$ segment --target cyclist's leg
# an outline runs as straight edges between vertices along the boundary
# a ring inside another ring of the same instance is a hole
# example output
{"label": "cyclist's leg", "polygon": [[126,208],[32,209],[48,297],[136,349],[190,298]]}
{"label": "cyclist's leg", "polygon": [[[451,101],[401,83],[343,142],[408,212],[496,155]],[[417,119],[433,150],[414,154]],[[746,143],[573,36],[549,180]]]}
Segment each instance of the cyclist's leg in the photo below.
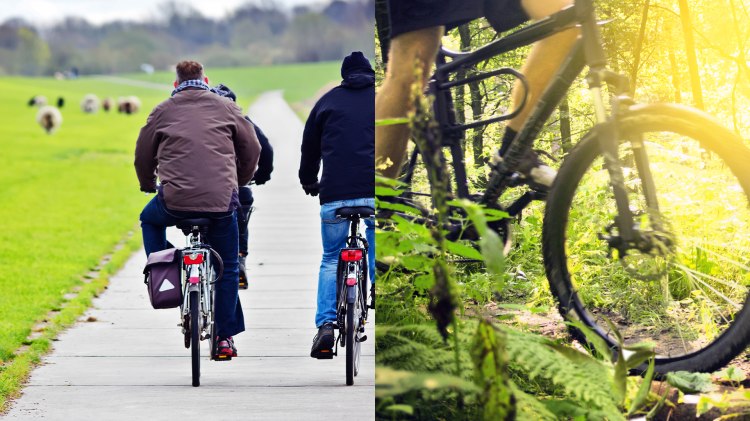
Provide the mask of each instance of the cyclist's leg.
{"label": "cyclist's leg", "polygon": [[208,241],[211,246],[222,258],[224,270],[221,280],[215,285],[215,316],[217,337],[224,338],[235,335],[245,330],[243,313],[238,295],[238,233],[236,212],[231,215],[219,218],[214,218],[208,234]]}
{"label": "cyclist's leg", "polygon": [[365,218],[366,230],[366,236],[369,247],[368,254],[368,270],[371,282],[374,286],[375,280],[375,264],[375,250],[376,246],[375,233],[375,217]]}
{"label": "cyclist's leg", "polygon": [[[423,87],[430,75],[430,70],[436,56],[444,30],[444,26],[434,26],[399,35],[391,40],[388,67],[383,83],[376,97],[375,110],[375,120],[406,117],[408,112],[414,107],[410,100],[411,87],[419,81]],[[409,131],[408,125],[404,124],[397,125],[376,126],[376,165],[389,160],[394,164],[380,171],[385,177],[397,178],[408,141]],[[422,80],[418,81],[415,72],[415,63],[421,63]]]}
{"label": "cyclist's leg", "polygon": [[[579,32],[578,28],[572,28],[535,43],[521,71],[529,82],[529,100],[520,114],[508,122],[507,127],[517,132],[522,128],[537,101],[574,44]],[[531,19],[538,20],[546,17],[573,3],[573,0],[521,0],[521,4],[524,10]],[[514,105],[522,103],[524,92],[523,86],[518,81],[513,88],[512,97]]]}
{"label": "cyclist's leg", "polygon": [[145,206],[140,215],[142,234],[145,251],[147,255],[153,252],[164,250],[172,246],[167,240],[166,235],[166,227],[175,225],[176,221],[175,217],[166,211],[164,203],[155,195],[150,202]]}
{"label": "cyclist's leg", "polygon": [[239,190],[239,198],[241,206],[238,217],[239,253],[241,256],[247,256],[248,248],[248,241],[249,235],[248,231],[249,217],[254,200],[250,186],[242,186]]}
{"label": "cyclist's leg", "polygon": [[316,327],[320,327],[327,322],[336,322],[336,274],[340,249],[344,247],[348,233],[349,225],[348,220],[335,217],[335,211],[342,207],[349,206],[349,201],[345,200],[322,204],[320,213],[321,219],[321,230],[323,249],[323,253],[319,272],[317,302],[317,309],[315,321]]}

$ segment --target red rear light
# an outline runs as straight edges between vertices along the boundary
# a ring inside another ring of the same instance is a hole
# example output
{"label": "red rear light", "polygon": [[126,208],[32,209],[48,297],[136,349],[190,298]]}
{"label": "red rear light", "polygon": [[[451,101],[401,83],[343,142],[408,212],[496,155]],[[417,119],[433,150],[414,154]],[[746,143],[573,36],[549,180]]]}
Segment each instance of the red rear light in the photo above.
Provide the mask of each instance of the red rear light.
{"label": "red rear light", "polygon": [[184,255],[183,258],[183,262],[187,265],[201,264],[204,261],[202,253],[193,253],[195,254]]}
{"label": "red rear light", "polygon": [[362,250],[360,249],[343,249],[345,250],[341,250],[341,259],[344,261],[349,262],[362,260]]}

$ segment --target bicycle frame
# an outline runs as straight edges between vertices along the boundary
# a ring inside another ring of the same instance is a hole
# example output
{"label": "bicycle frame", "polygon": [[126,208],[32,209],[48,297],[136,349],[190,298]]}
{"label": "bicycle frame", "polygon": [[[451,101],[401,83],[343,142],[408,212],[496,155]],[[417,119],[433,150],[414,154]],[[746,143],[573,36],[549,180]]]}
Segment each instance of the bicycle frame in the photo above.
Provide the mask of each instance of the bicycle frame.
{"label": "bicycle frame", "polygon": [[201,298],[201,312],[203,324],[201,327],[201,339],[206,339],[209,335],[210,327],[214,322],[211,295],[211,281],[214,277],[214,270],[210,260],[212,258],[210,248],[206,245],[202,243],[200,233],[192,232],[187,239],[188,246],[182,250],[183,260],[181,274],[184,284],[182,314],[183,318],[189,314],[189,294],[193,291],[198,291]]}
{"label": "bicycle frame", "polygon": [[[367,254],[369,247],[366,239],[359,234],[359,230],[360,220],[357,218],[350,221],[350,234],[347,238],[346,243],[346,248],[342,249],[339,256],[339,270],[337,270],[337,278],[343,280],[339,286],[337,283],[337,317],[339,324],[339,329],[344,329],[343,317],[347,304],[351,305],[356,303],[357,300],[363,300],[360,307],[364,310],[363,320],[367,320],[367,304],[365,300],[360,281],[360,276],[367,276]],[[362,253],[358,258],[347,261],[342,258],[342,254],[349,251]],[[356,315],[358,319],[361,315]]]}
{"label": "bicycle frame", "polygon": [[[525,100],[511,113],[465,124],[457,124],[451,88],[502,74],[509,74],[518,77],[526,88],[525,78],[511,69],[500,69],[482,73],[455,81],[456,74],[488,59],[531,44],[577,25],[582,33],[540,99],[500,163],[493,169],[487,188],[481,197],[472,199],[487,206],[495,206],[498,199],[507,188],[517,185],[513,175],[521,160],[532,147],[540,132],[578,76],[589,66],[587,80],[592,94],[596,120],[594,129],[598,133],[619,213],[618,222],[621,238],[628,243],[637,238],[624,184],[623,172],[617,157],[617,133],[614,118],[607,113],[603,85],[607,84],[613,87],[612,109],[614,117],[620,112],[621,104],[632,104],[629,98],[620,98],[627,90],[627,79],[607,69],[606,55],[601,43],[601,38],[593,6],[593,0],[576,0],[573,5],[471,52],[460,53],[442,49],[438,56],[436,70],[429,83],[428,91],[434,96],[434,114],[442,133],[442,146],[450,149],[456,184],[457,198],[471,199],[469,190],[462,146],[466,130],[511,119],[517,115],[525,104]],[[543,194],[531,191],[523,195],[507,208],[509,214],[514,217],[533,200],[543,198]],[[415,149],[407,165],[405,181],[410,182],[415,168],[418,151]],[[644,189],[653,186],[653,180],[644,180]],[[645,158],[645,154],[638,153],[637,161]]]}

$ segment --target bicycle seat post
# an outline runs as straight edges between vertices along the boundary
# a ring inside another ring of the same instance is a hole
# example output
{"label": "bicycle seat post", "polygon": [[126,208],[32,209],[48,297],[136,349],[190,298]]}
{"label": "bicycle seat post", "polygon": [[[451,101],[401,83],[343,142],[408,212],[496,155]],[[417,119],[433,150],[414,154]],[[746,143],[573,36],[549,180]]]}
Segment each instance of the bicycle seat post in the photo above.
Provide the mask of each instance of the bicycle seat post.
{"label": "bicycle seat post", "polygon": [[356,238],[358,235],[359,224],[360,220],[358,215],[356,215],[349,218],[350,224],[350,236]]}

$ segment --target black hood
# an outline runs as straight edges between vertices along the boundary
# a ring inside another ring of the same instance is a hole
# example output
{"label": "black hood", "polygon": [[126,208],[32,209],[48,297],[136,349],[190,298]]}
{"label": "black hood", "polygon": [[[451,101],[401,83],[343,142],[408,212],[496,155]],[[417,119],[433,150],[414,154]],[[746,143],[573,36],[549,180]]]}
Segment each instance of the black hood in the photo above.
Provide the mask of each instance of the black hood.
{"label": "black hood", "polygon": [[375,73],[368,59],[364,56],[362,52],[356,51],[344,58],[341,69],[341,75],[343,79],[341,85],[344,87],[358,89],[369,87],[374,85],[375,81]]}

